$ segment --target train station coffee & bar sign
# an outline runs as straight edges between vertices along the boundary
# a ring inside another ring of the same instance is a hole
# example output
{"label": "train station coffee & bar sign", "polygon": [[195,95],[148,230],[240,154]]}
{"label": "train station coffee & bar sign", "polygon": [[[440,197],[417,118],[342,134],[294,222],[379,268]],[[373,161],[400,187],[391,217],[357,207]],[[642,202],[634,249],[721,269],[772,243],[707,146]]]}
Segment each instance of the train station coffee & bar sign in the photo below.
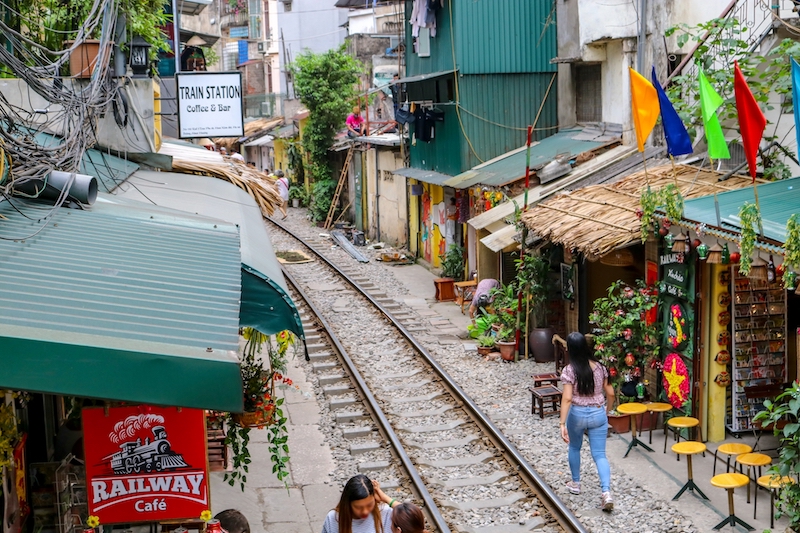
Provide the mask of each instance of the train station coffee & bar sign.
{"label": "train station coffee & bar sign", "polygon": [[176,74],[179,137],[183,139],[226,137],[244,137],[242,93],[242,77],[240,72],[188,72]]}
{"label": "train station coffee & bar sign", "polygon": [[88,408],[83,410],[84,441],[89,513],[98,517],[101,524],[148,522],[195,518],[209,508],[205,421],[203,410],[167,407],[133,406],[116,408]]}

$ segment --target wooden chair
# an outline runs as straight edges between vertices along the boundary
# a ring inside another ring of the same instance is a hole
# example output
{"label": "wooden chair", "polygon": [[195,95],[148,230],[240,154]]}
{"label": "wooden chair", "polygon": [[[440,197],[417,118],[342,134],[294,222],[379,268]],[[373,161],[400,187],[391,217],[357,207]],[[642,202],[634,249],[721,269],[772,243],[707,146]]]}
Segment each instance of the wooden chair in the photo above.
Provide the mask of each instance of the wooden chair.
{"label": "wooden chair", "polygon": [[556,373],[560,374],[562,370],[569,362],[569,358],[566,341],[558,335],[554,334],[552,340],[554,346],[555,360],[555,369]]}
{"label": "wooden chair", "polygon": [[477,280],[473,280],[454,283],[455,297],[455,303],[460,306],[462,314],[465,314],[465,306],[469,307],[473,298],[475,290],[477,286]]}

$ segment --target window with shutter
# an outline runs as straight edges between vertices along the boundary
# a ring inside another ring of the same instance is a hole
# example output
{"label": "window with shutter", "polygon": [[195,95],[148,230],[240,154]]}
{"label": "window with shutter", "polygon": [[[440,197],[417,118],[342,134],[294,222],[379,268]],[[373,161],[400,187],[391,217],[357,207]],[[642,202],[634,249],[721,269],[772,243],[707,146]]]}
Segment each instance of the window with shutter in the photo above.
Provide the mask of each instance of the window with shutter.
{"label": "window with shutter", "polygon": [[602,87],[601,64],[594,64],[592,65],[580,65],[575,67],[574,74],[576,93],[576,119],[579,123],[596,122],[602,122]]}

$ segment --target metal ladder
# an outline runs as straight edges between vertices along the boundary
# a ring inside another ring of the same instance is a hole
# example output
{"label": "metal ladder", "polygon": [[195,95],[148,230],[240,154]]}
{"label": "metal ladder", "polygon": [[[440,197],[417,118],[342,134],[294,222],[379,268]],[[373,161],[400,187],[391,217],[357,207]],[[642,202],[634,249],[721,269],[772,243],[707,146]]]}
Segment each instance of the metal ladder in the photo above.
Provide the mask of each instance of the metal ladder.
{"label": "metal ladder", "polygon": [[354,146],[351,145],[347,153],[345,162],[341,171],[339,179],[323,228],[327,230],[331,227],[337,204],[345,182],[347,177],[347,172],[353,156]]}

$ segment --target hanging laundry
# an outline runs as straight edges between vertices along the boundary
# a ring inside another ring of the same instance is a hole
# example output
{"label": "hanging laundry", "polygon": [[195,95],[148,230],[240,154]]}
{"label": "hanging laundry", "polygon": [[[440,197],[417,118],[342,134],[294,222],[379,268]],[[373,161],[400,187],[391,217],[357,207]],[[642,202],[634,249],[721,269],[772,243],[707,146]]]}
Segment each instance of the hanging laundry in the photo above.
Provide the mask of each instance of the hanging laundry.
{"label": "hanging laundry", "polygon": [[419,35],[419,28],[429,28],[431,37],[436,37],[437,29],[436,15],[438,10],[444,5],[444,0],[414,0],[410,21],[412,28],[412,37],[417,38]]}

